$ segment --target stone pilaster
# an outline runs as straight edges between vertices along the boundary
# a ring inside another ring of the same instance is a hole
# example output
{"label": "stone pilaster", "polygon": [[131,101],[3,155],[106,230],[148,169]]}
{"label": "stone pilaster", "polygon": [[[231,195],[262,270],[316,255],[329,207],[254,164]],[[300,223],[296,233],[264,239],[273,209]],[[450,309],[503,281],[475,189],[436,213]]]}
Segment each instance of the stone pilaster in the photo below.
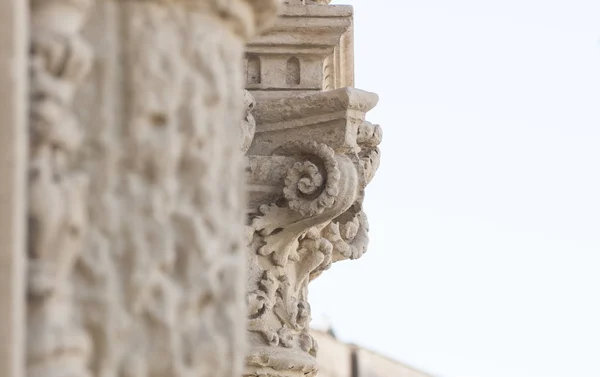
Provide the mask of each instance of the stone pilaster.
{"label": "stone pilaster", "polygon": [[327,5],[328,1],[288,1],[272,29],[249,44],[246,55],[246,87],[255,99],[252,119],[255,124],[252,143],[247,151],[246,179],[249,193],[247,234],[249,275],[248,279],[248,329],[251,348],[246,360],[245,376],[278,377],[299,377],[316,375],[318,367],[315,356],[318,346],[309,333],[310,311],[307,294],[309,282],[317,277],[335,261],[360,258],[366,250],[368,242],[368,223],[362,208],[365,188],[372,178],[379,164],[379,151],[377,147],[381,140],[381,128],[366,121],[364,115],[378,103],[377,95],[353,88],[352,7]]}
{"label": "stone pilaster", "polygon": [[245,347],[245,281],[243,227],[245,204],[242,154],[239,149],[239,123],[243,109],[242,64],[245,41],[268,23],[276,10],[276,0],[201,1],[197,0],[144,1],[80,0],[31,0],[32,24],[29,198],[28,376],[61,377],[186,377],[190,376],[232,377],[240,374]]}

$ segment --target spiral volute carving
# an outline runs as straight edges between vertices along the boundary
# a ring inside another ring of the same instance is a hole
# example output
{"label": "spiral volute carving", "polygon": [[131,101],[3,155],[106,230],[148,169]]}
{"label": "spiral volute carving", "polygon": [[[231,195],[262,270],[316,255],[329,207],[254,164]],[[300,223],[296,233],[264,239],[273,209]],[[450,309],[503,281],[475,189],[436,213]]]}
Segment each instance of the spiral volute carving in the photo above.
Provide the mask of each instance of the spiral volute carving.
{"label": "spiral volute carving", "polygon": [[317,143],[313,141],[304,141],[300,142],[291,142],[283,146],[279,151],[288,155],[301,155],[306,157],[305,161],[295,163],[288,171],[285,179],[284,196],[288,203],[289,208],[306,217],[321,214],[326,209],[332,207],[339,192],[340,171],[333,149],[324,144]]}

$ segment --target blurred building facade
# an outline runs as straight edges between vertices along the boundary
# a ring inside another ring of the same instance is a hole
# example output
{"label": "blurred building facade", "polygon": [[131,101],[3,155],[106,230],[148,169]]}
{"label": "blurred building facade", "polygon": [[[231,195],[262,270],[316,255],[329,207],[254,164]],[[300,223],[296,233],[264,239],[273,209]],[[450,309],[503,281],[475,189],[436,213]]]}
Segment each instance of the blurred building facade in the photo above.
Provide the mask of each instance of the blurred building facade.
{"label": "blurred building facade", "polygon": [[431,375],[413,368],[402,363],[377,353],[355,345],[342,342],[336,338],[329,332],[317,330],[312,330],[312,335],[319,345],[317,356],[317,360],[319,364],[319,370],[318,377],[432,377]]}

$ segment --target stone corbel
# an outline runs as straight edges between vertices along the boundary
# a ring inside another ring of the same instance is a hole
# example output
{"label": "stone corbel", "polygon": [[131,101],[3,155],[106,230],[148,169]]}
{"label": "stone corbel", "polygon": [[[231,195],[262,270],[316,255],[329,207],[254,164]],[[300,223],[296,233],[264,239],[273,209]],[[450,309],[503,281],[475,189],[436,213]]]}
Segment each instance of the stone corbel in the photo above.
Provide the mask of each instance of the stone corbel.
{"label": "stone corbel", "polygon": [[358,258],[366,251],[368,225],[362,209],[363,192],[377,167],[379,159],[377,147],[381,138],[381,128],[366,121],[364,115],[376,105],[378,98],[375,94],[352,88],[344,88],[336,90],[298,97],[259,101],[255,108],[256,130],[252,144],[247,153],[246,179],[249,191],[248,224],[249,273],[248,296],[249,335],[252,348],[247,357],[246,376],[295,376],[314,375],[317,370],[315,355],[317,346],[309,334],[310,308],[307,299],[308,283],[337,260]]}

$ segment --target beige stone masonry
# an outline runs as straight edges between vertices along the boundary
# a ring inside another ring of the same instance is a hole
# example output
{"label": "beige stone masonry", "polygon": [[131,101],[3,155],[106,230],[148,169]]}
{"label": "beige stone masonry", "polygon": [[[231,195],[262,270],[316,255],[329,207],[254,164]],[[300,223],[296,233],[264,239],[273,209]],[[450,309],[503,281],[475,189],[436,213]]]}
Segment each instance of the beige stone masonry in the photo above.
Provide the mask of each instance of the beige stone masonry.
{"label": "beige stone masonry", "polygon": [[261,98],[278,98],[352,86],[354,81],[353,52],[353,11],[351,6],[314,4],[302,5],[295,2],[284,7],[277,20],[267,33],[252,40],[248,45],[246,52],[246,87],[260,103]]}
{"label": "beige stone masonry", "polygon": [[245,376],[264,377],[311,377],[318,372],[317,354],[318,345],[309,332],[310,310],[308,299],[308,284],[336,261],[359,258],[365,253],[368,243],[368,222],[362,208],[365,189],[379,166],[379,145],[382,135],[381,128],[368,122],[364,117],[379,101],[376,94],[353,88],[353,28],[352,7],[327,5],[327,1],[287,1],[277,20],[267,33],[254,39],[248,44],[245,62],[249,120],[245,124],[247,138],[242,149],[247,151],[246,181],[248,186],[248,218],[247,235],[249,272],[247,290],[250,350],[246,358]]}
{"label": "beige stone masonry", "polygon": [[431,375],[402,363],[366,349],[358,346],[342,342],[326,332],[312,330],[311,334],[320,344],[317,360],[320,367],[318,377],[432,377]]}

